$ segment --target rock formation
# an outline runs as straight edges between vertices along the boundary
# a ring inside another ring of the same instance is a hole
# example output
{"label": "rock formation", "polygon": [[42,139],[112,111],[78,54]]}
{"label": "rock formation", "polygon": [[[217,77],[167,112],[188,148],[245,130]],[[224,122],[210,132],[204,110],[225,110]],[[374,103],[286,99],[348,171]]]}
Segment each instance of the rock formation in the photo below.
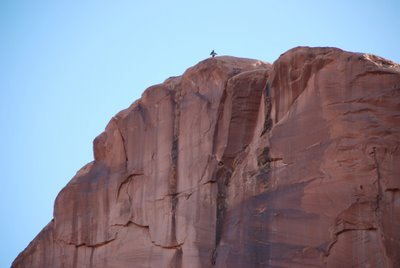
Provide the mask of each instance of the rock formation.
{"label": "rock formation", "polygon": [[181,76],[167,79],[164,83],[147,88],[140,99],[111,119],[104,132],[94,140],[94,161],[84,166],[59,194],[55,202],[54,218],[16,259],[11,267],[108,267],[394,267],[400,266],[400,66],[377,56],[347,52],[334,48],[317,48],[297,47],[281,55],[272,65],[261,61],[224,56],[206,59],[188,70]]}

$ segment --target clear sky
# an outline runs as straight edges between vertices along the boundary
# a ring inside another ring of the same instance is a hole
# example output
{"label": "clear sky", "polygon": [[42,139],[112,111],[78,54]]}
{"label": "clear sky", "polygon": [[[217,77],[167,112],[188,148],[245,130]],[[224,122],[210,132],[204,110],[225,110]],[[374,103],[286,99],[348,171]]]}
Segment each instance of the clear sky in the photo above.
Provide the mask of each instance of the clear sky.
{"label": "clear sky", "polygon": [[247,0],[157,1],[153,0],[141,1],[82,1],[0,0],[0,118],[1,126],[0,149],[0,206],[1,226],[0,267],[9,267],[12,261],[52,218],[53,204],[57,194],[73,176],[77,170],[92,159],[92,141],[104,128],[111,117],[119,111],[129,106],[149,86],[161,82],[170,76],[179,75],[186,69],[207,57],[212,49],[221,54],[252,58],[273,62],[280,54],[293,47],[301,45],[314,46],[334,46],[351,51],[371,53],[400,62],[400,0],[329,1],[317,0],[289,1]]}

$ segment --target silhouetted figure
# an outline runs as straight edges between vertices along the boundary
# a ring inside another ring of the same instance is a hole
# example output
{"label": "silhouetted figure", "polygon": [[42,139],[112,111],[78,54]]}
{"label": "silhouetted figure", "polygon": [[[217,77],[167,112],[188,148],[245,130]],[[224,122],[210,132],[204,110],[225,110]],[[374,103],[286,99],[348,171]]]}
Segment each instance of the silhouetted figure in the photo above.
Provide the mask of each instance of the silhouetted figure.
{"label": "silhouetted figure", "polygon": [[213,49],[210,54],[212,57],[215,57],[217,54]]}

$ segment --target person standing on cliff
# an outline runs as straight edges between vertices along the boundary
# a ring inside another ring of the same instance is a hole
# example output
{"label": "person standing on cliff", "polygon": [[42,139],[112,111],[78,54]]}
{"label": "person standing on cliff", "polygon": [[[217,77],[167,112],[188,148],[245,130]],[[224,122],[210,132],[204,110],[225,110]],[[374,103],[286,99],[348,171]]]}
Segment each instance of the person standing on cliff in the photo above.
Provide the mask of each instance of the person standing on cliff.
{"label": "person standing on cliff", "polygon": [[213,49],[210,54],[212,57],[215,57],[217,54]]}

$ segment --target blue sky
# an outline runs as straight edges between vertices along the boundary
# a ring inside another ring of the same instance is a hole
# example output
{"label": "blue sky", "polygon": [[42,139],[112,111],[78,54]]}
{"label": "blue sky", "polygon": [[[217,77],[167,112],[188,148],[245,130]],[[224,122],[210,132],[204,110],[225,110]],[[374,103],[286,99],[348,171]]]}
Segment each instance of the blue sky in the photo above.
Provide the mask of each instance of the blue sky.
{"label": "blue sky", "polygon": [[0,202],[1,228],[0,267],[9,267],[12,261],[51,219],[55,197],[80,167],[92,160],[92,141],[104,128],[111,117],[119,111],[129,106],[149,86],[161,82],[170,76],[179,75],[186,69],[206,57],[213,48],[220,54],[252,58],[272,62],[287,50],[298,45],[317,46],[335,46],[346,50],[371,53],[400,62],[400,1],[269,1],[265,0],[227,1],[210,0],[194,1],[45,1],[1,0],[0,5],[0,117],[1,127],[0,150]]}

